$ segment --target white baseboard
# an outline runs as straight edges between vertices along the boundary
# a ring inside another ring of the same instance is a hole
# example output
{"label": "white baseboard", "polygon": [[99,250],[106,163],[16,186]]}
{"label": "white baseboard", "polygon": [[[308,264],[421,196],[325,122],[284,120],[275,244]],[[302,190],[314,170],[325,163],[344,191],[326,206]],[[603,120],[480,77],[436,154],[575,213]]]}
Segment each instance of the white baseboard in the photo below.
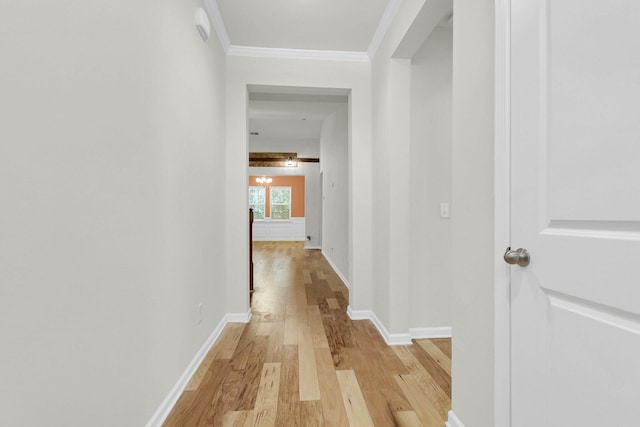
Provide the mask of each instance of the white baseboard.
{"label": "white baseboard", "polygon": [[320,246],[309,246],[305,245],[304,249],[311,250],[320,250],[323,248]]}
{"label": "white baseboard", "polygon": [[413,339],[446,338],[452,337],[452,327],[410,328],[409,333],[401,334],[390,334],[386,328],[373,311],[367,310],[353,310],[348,305],[347,313],[351,320],[369,320],[374,324],[385,341],[389,345],[410,345]]}
{"label": "white baseboard", "polygon": [[249,323],[251,319],[252,315],[251,309],[250,309],[245,313],[230,313],[226,314],[223,320],[225,323]]}
{"label": "white baseboard", "polygon": [[449,411],[448,414],[448,419],[445,423],[445,427],[465,427],[463,423],[460,420],[453,412],[454,411]]}
{"label": "white baseboard", "polygon": [[352,320],[369,320],[372,322],[387,344],[391,346],[396,345],[411,345],[411,338],[410,334],[390,334],[384,325],[376,315],[374,312],[367,310],[352,310],[350,306],[347,309],[347,313]]}
{"label": "white baseboard", "polygon": [[212,333],[202,346],[167,396],[147,423],[145,427],[161,427],[180,397],[184,389],[210,350],[219,338],[225,326],[229,323],[248,323],[251,318],[251,309],[246,313],[230,313],[226,314],[216,327]]}
{"label": "white baseboard", "polygon": [[332,261],[326,254],[323,249],[322,253],[324,257],[338,276],[349,290],[351,291],[351,287],[349,282],[346,277],[337,267]]}
{"label": "white baseboard", "polygon": [[287,241],[298,242],[305,241],[305,237],[303,236],[292,236],[294,237],[286,236],[254,236],[253,239],[254,242],[264,242],[279,241],[277,242],[283,241]]}
{"label": "white baseboard", "polygon": [[425,328],[410,328],[409,331],[411,339],[420,339],[443,338],[452,338],[452,327],[427,327]]}
{"label": "white baseboard", "polygon": [[347,313],[351,320],[370,320],[371,318],[371,311],[367,310],[352,310],[351,306],[347,306]]}

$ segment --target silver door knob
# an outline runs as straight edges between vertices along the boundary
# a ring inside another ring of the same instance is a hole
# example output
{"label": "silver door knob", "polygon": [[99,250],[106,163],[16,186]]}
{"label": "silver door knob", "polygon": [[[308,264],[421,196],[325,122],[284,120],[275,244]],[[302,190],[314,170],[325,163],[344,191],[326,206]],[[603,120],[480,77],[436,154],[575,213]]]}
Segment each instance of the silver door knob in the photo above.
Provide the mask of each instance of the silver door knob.
{"label": "silver door knob", "polygon": [[505,252],[504,256],[504,260],[509,264],[517,265],[521,267],[525,267],[529,265],[530,261],[530,254],[526,249],[520,248],[516,250],[512,250],[509,246]]}

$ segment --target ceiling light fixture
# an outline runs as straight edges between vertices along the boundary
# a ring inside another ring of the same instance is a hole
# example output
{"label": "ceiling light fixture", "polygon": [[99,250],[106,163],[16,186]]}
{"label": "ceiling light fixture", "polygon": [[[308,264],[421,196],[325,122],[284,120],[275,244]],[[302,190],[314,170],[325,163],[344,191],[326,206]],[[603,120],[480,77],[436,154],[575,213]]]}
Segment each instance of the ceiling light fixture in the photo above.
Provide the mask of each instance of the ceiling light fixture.
{"label": "ceiling light fixture", "polygon": [[272,178],[263,176],[263,177],[256,178],[256,182],[262,185],[267,185],[271,183],[272,182]]}

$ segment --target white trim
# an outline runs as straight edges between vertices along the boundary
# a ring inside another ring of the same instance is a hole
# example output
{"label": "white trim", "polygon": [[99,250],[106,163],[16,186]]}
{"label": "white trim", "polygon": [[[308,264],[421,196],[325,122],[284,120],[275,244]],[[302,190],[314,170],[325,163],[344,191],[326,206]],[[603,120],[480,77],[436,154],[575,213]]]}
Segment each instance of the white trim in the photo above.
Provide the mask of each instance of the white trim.
{"label": "white trim", "polygon": [[371,321],[385,341],[387,345],[391,346],[396,345],[409,345],[412,343],[410,333],[398,334],[390,334],[384,325],[373,311],[365,310],[361,310],[353,311],[349,305],[346,311],[351,320],[367,320]]}
{"label": "white trim", "polygon": [[251,309],[246,313],[230,313],[225,315],[216,327],[189,364],[186,369],[146,425],[146,427],[160,427],[164,422],[177,402],[191,378],[213,346],[219,338],[225,326],[229,323],[248,323],[251,318]]}
{"label": "white trim", "polygon": [[255,236],[253,239],[254,242],[285,241],[294,241],[301,242],[305,240],[303,237],[281,236]]}
{"label": "white trim", "polygon": [[497,0],[495,6],[495,123],[494,162],[494,362],[494,427],[509,427],[511,418],[511,356],[510,352],[511,324],[510,268],[502,259],[503,251],[511,244],[510,231],[511,226],[510,171],[510,131],[510,34],[511,30],[510,17],[510,0]]}
{"label": "white trim", "polygon": [[224,316],[225,324],[226,326],[226,323],[249,323],[252,317],[252,312],[250,308],[246,313],[229,313]]}
{"label": "white trim", "polygon": [[367,310],[352,310],[351,306],[347,306],[347,313],[350,319],[353,320],[369,320],[371,317],[371,311]]}
{"label": "white trim", "polygon": [[373,59],[376,54],[400,7],[402,0],[389,0],[382,17],[374,34],[367,50],[368,58]]}
{"label": "white trim", "polygon": [[334,51],[313,50],[299,49],[271,48],[231,45],[226,53],[230,56],[267,58],[288,59],[296,59],[317,60],[332,61],[355,62],[369,62],[369,57],[366,52]]}
{"label": "white trim", "polygon": [[230,46],[230,41],[227,30],[221,15],[219,7],[216,0],[204,0],[204,4],[207,11],[211,20],[219,41],[225,53],[228,53]]}
{"label": "white trim", "polygon": [[411,339],[420,339],[443,338],[452,338],[452,327],[448,327],[436,327],[414,328],[410,328],[409,331]]}
{"label": "white trim", "polygon": [[322,249],[322,254],[326,260],[348,289],[351,291],[351,288],[349,280],[346,277],[326,254]]}
{"label": "white trim", "polygon": [[366,52],[332,51],[254,47],[232,45],[223,19],[218,4],[216,0],[204,0],[204,4],[217,35],[219,41],[225,53],[230,56],[290,59],[303,59],[356,62],[367,62],[374,58],[401,5],[402,0],[389,0],[381,19]]}
{"label": "white trim", "polygon": [[374,58],[401,5],[402,0],[389,0],[381,19],[366,52],[332,51],[254,47],[232,45],[226,27],[216,0],[204,0],[204,4],[220,43],[225,53],[230,56],[291,59],[304,59],[357,62],[367,62]]}
{"label": "white trim", "polygon": [[293,217],[289,219],[281,220],[276,220],[268,217],[263,220],[254,220],[253,227],[253,242],[262,241],[306,241],[305,230],[306,230],[305,221],[305,217]]}
{"label": "white trim", "polygon": [[307,246],[305,245],[304,249],[309,250],[320,250],[323,248],[320,246]]}
{"label": "white trim", "polygon": [[445,423],[445,427],[465,427],[463,423],[460,420],[453,412],[454,411],[449,411],[448,414],[448,419]]}

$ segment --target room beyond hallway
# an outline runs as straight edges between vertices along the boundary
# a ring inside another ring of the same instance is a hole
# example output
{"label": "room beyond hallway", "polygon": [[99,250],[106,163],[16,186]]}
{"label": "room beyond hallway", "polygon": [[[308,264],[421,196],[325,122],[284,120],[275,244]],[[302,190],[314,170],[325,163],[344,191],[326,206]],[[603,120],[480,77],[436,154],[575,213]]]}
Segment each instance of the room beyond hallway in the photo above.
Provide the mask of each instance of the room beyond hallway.
{"label": "room beyond hallway", "polygon": [[254,242],[255,289],[252,299],[253,316],[249,324],[229,324],[193,377],[164,425],[175,426],[408,426],[441,427],[445,422],[450,405],[451,381],[450,374],[451,344],[449,339],[419,340],[408,346],[388,346],[369,320],[351,321],[347,315],[348,291],[319,251],[303,249],[303,242]]}

